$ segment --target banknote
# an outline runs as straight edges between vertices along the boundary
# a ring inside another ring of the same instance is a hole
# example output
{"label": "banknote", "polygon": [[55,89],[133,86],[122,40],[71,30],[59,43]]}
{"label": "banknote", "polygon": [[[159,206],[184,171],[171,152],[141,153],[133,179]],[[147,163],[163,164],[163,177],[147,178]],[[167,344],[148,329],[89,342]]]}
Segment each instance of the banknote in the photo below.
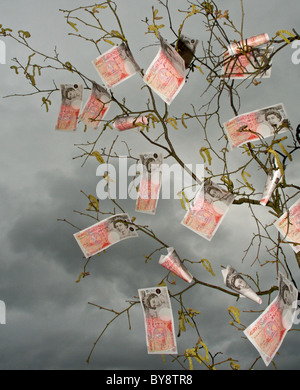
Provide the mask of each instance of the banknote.
{"label": "banknote", "polygon": [[289,210],[282,215],[274,224],[275,226],[284,238],[285,241],[291,241],[290,245],[294,251],[294,252],[298,253],[300,250],[300,198],[289,208]]}
{"label": "banknote", "polygon": [[86,124],[86,125],[97,129],[101,121],[105,116],[108,110],[109,110],[111,97],[110,96],[106,89],[94,82],[93,82],[90,96],[84,107],[80,116],[80,120]]}
{"label": "banknote", "polygon": [[145,83],[169,105],[174,99],[184,85],[185,81],[185,61],[167,41],[160,36],[160,48],[156,56],[148,68],[143,79]]}
{"label": "banknote", "polygon": [[117,130],[122,131],[138,127],[140,123],[141,124],[147,125],[148,124],[148,120],[147,117],[143,116],[133,117],[135,116],[123,116],[125,117],[120,117],[115,120],[113,125]]}
{"label": "banknote", "polygon": [[175,335],[175,330],[172,309],[167,287],[164,286],[160,287],[154,287],[137,290],[143,310],[144,317],[146,338],[148,354],[177,354],[177,347]]}
{"label": "banknote", "polygon": [[246,39],[242,41],[230,44],[227,49],[230,55],[233,56],[244,51],[248,51],[255,47],[257,47],[265,44],[269,42],[270,40],[269,36],[267,33],[263,33]]}
{"label": "banknote", "polygon": [[192,274],[188,271],[186,267],[180,259],[177,253],[173,247],[169,247],[171,248],[167,248],[168,252],[168,254],[164,256],[162,255],[159,260],[159,264],[189,283],[191,283],[193,279],[193,278]]}
{"label": "banknote", "polygon": [[260,354],[266,366],[268,366],[279,349],[288,331],[292,326],[296,311],[298,292],[294,285],[285,277],[279,272],[278,275],[278,295],[259,317],[249,326],[244,331],[244,333]]}
{"label": "banknote", "polygon": [[244,279],[232,266],[228,265],[226,269],[222,270],[225,285],[234,291],[245,297],[246,297],[252,300],[257,303],[261,304],[262,300],[254,291]]}
{"label": "banknote", "polygon": [[85,229],[74,234],[76,240],[83,253],[86,258],[90,257],[106,249],[112,245],[122,240],[129,238],[137,237],[138,235],[134,226],[130,224],[130,219],[128,214],[116,214],[101,221]]}
{"label": "banknote", "polygon": [[180,223],[199,235],[210,241],[214,235],[221,223],[234,199],[234,195],[231,193],[224,190],[218,185],[214,183],[206,181],[199,189],[189,209]]}
{"label": "banknote", "polygon": [[147,153],[139,155],[142,168],[142,172],[139,187],[138,197],[137,198],[135,211],[150,214],[155,214],[159,197],[159,194],[161,186],[161,166],[163,161],[163,157],[161,153]]}
{"label": "banknote", "polygon": [[121,45],[112,47],[112,48],[92,61],[93,64],[104,83],[108,89],[113,87],[128,79],[137,73],[140,69],[127,45],[123,42]]}
{"label": "banknote", "polygon": [[224,122],[224,127],[227,132],[230,142],[231,149],[233,149],[248,142],[252,142],[262,138],[266,138],[275,134],[284,132],[288,130],[288,123],[286,111],[283,104],[281,103],[276,105],[267,107],[251,112],[243,114],[233,118],[225,123]]}
{"label": "banknote", "polygon": [[83,85],[71,84],[60,84],[61,98],[61,103],[60,110],[56,126],[56,130],[75,131],[77,127],[79,114],[81,109],[83,96]]}
{"label": "banknote", "polygon": [[188,36],[181,34],[178,40],[176,49],[177,49],[178,54],[184,59],[185,63],[185,68],[187,69],[194,57],[195,52],[199,41],[193,38],[189,38]]}
{"label": "banknote", "polygon": [[278,183],[282,182],[282,173],[277,164],[276,160],[274,161],[275,169],[270,170],[269,174],[268,174],[266,182],[263,193],[262,198],[260,201],[260,205],[266,206],[270,199]]}
{"label": "banknote", "polygon": [[241,54],[233,57],[232,58],[227,51],[224,55],[223,65],[222,70],[222,75],[227,78],[232,79],[245,79],[249,77],[253,74],[257,72],[259,68],[263,68],[267,63],[268,65],[267,70],[263,70],[255,77],[264,78],[270,78],[271,74],[271,60],[269,60],[271,55],[274,51],[274,47],[265,47],[263,48],[253,48],[250,52],[245,55]]}

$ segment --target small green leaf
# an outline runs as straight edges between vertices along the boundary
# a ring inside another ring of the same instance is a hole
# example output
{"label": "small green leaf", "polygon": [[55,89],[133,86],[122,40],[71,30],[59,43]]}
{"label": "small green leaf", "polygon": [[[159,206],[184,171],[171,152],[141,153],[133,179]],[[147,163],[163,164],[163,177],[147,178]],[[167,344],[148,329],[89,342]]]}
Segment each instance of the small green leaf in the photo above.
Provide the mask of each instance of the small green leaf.
{"label": "small green leaf", "polygon": [[78,30],[75,23],[72,22],[68,20],[67,23],[78,32]]}

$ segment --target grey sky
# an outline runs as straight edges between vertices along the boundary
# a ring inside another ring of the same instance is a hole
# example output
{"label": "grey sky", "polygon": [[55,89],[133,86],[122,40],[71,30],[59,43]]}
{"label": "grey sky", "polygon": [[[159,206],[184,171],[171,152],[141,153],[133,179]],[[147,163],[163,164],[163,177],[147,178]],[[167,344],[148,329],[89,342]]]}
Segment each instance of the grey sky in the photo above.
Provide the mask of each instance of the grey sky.
{"label": "grey sky", "polygon": [[[159,256],[168,252],[155,253],[151,262],[145,263],[144,254],[149,254],[155,247],[149,238],[141,233],[139,238],[124,240],[90,261],[88,268],[91,275],[75,283],[85,262],[73,235],[76,229],[56,219],[65,218],[83,229],[94,223],[72,211],[84,211],[88,206],[80,190],[93,195],[99,180],[96,176],[97,160],[92,158],[81,168],[82,160],[75,158],[82,152],[74,145],[94,140],[99,133],[90,128],[84,133],[81,125],[76,132],[66,133],[54,131],[60,104],[58,92],[53,98],[49,113],[41,106],[41,96],[1,98],[0,187],[1,191],[0,280],[0,299],[6,303],[7,325],[0,325],[0,369],[180,369],[167,355],[165,364],[160,355],[147,355],[143,314],[140,305],[135,305],[131,313],[131,331],[126,314],[114,322],[95,349],[88,366],[86,360],[93,343],[112,316],[88,304],[90,302],[121,311],[127,306],[126,301],[137,295],[137,289],[155,286],[165,275],[164,269],[158,265]],[[210,243],[179,224],[185,213],[178,200],[161,200],[155,217],[134,213],[135,201],[129,200],[120,202],[130,216],[136,215],[139,224],[149,224],[162,240],[175,248],[180,257],[197,261],[204,257],[210,260],[216,276],[212,276],[202,266],[189,265],[190,272],[204,282],[224,286],[220,266],[230,264],[240,271],[254,276],[258,267],[262,289],[277,284],[274,267],[251,266],[256,250],[255,246],[242,264],[240,260],[255,231],[255,223],[247,206],[231,207],[221,226]],[[76,31],[67,25],[59,8],[70,9],[84,4],[81,0],[66,1],[0,0],[1,8],[0,23],[5,27],[30,31],[32,45],[42,51],[52,54],[55,46],[64,60],[72,63],[92,79],[102,83],[91,63],[98,55],[92,45],[67,34]],[[268,301],[266,296],[260,308],[248,299],[238,301],[213,289],[197,286],[183,298],[185,306],[201,311],[196,320],[202,337],[212,353],[223,352],[222,359],[238,359],[242,369],[247,369],[259,354],[254,347],[229,324],[228,306],[235,305],[241,310],[260,310],[267,307]],[[293,127],[299,123],[299,90],[300,66],[291,63],[292,48],[287,46],[274,60],[271,78],[263,80],[260,86],[240,89],[241,103],[240,113],[246,112],[283,102]],[[271,37],[280,29],[298,29],[300,5],[298,0],[245,0],[244,36],[252,36],[266,31]],[[140,49],[155,42],[152,34],[145,35],[146,25],[140,21],[151,16],[151,5],[159,6],[157,1],[135,0],[117,0],[121,20],[133,54],[140,67],[146,69],[157,52],[158,46]],[[21,74],[16,76],[10,68],[14,57],[26,59],[29,53],[11,40],[6,40],[7,64],[0,65],[1,83],[1,97],[13,93],[27,93],[31,88]],[[170,131],[171,139],[180,150],[180,157],[188,163],[202,163],[199,150],[203,145],[201,130],[194,122],[189,128]],[[169,117],[190,110],[190,103],[199,106],[203,103],[200,96],[206,85],[205,77],[194,73],[169,108]],[[289,332],[274,361],[279,369],[300,369],[298,331]],[[139,108],[146,91],[139,89],[144,85],[138,74],[112,90],[119,99],[126,95],[126,101],[134,108]],[[153,150],[137,133],[119,133],[119,141],[127,141],[135,155]],[[200,40],[197,50],[202,51],[201,42],[207,39],[205,27],[191,18],[183,33]],[[48,86],[54,78],[56,83],[79,82],[76,76],[61,72],[44,71],[43,82]],[[232,18],[240,23],[240,2],[236,0],[216,0],[222,11],[229,9]],[[190,329],[177,340],[179,354],[194,346],[198,335]],[[299,185],[299,161],[297,158],[288,169],[289,180]],[[286,249],[289,265],[299,286],[300,280],[292,249]],[[221,116],[223,122],[233,117],[227,101],[222,99]],[[174,26],[180,26],[176,9],[184,7],[184,1],[170,1],[174,15]],[[234,168],[243,158],[237,149],[229,155],[229,165]],[[266,179],[261,172],[253,171],[251,181],[262,188]],[[105,135],[98,149],[106,142],[109,147],[118,132],[113,130]],[[176,286],[168,286],[173,293],[179,291],[188,284],[176,277]],[[259,314],[253,313],[240,316],[244,324],[251,324]],[[265,209],[261,209],[262,219],[270,222],[274,219]],[[174,301],[173,308],[176,332],[178,328],[177,312],[179,307]],[[174,40],[170,32],[163,28],[162,35],[168,40]],[[255,365],[255,369],[267,369],[261,360]],[[118,114],[117,107],[112,107],[107,117]],[[120,142],[119,153],[126,154],[126,147]],[[217,139],[219,135],[211,124],[210,129]],[[163,102],[156,98],[158,106],[163,108]],[[84,91],[85,102],[90,92]],[[102,45],[103,52],[111,47]]]}

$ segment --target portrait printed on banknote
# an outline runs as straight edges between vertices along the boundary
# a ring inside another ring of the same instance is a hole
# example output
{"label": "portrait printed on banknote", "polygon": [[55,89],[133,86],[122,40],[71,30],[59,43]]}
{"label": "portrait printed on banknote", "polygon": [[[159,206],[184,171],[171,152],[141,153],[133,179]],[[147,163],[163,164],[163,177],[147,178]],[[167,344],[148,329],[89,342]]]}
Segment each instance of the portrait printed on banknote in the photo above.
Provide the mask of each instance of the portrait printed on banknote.
{"label": "portrait printed on banknote", "polygon": [[289,125],[286,111],[282,103],[272,106],[271,106],[235,117],[225,123],[224,126],[230,140],[230,145],[232,149],[244,144],[250,142],[269,137],[279,133],[285,132],[289,129]]}
{"label": "portrait printed on banknote", "polygon": [[110,236],[113,237],[113,241],[115,242],[131,237],[136,237],[137,235],[136,230],[135,232],[135,227],[130,224],[130,220],[128,215],[126,214],[118,214],[117,216],[111,217],[105,222],[108,230],[110,232]]}
{"label": "portrait printed on banknote", "polygon": [[83,95],[83,86],[81,85],[73,84],[75,85],[69,84],[61,84],[61,89],[62,105],[66,106],[70,106],[77,107],[81,105],[81,103]]}
{"label": "portrait printed on banknote", "polygon": [[223,219],[234,199],[234,194],[224,190],[218,185],[212,182],[206,181],[200,188],[195,197],[189,210],[188,210],[181,223],[182,224],[204,238],[210,241],[220,225]]}
{"label": "portrait printed on banknote", "polygon": [[141,301],[147,317],[155,318],[163,316],[166,311],[169,315],[170,305],[168,294],[166,290],[159,287],[159,288],[144,291],[143,289],[141,292]]}
{"label": "portrait printed on banknote", "polygon": [[282,314],[282,321],[285,328],[291,328],[296,309],[296,303],[298,299],[298,291],[292,282],[290,281],[279,272],[278,277],[278,307]]}
{"label": "portrait printed on banknote", "polygon": [[250,287],[243,278],[233,267],[229,266],[227,268],[226,285],[232,289],[241,293],[242,295],[243,291],[247,291]]}
{"label": "portrait printed on banknote", "polygon": [[132,225],[128,214],[117,214],[95,224],[81,231],[74,234],[76,240],[83,253],[86,258],[90,257],[104,250],[110,246],[122,240],[129,238],[137,237],[138,235],[133,225]]}
{"label": "portrait printed on banknote", "polygon": [[222,270],[225,285],[242,296],[246,297],[260,304],[262,303],[262,301],[259,297],[245,280],[234,268],[228,265],[226,269],[227,270]]}
{"label": "portrait printed on banknote", "polygon": [[191,38],[185,35],[181,34],[177,42],[176,46],[176,50],[178,53],[183,59],[185,63],[185,68],[187,69],[194,58],[195,51],[199,41],[197,39]]}
{"label": "portrait printed on banknote", "polygon": [[61,103],[60,110],[56,126],[56,130],[75,131],[77,127],[79,114],[81,109],[83,96],[83,85],[71,84],[60,84],[61,96]]}

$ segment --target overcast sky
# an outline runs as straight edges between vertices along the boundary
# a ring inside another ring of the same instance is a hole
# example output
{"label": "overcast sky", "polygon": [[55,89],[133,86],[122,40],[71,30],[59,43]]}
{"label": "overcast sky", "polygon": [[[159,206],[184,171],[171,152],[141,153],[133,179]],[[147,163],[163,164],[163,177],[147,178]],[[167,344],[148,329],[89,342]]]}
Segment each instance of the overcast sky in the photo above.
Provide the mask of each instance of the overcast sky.
{"label": "overcast sky", "polygon": [[[2,98],[9,94],[31,92],[28,81],[10,69],[12,58],[17,57],[24,61],[30,53],[10,40],[6,40],[7,63],[0,66],[1,82],[1,134],[0,149],[1,173],[0,300],[5,301],[7,313],[6,324],[0,326],[0,369],[180,369],[168,356],[165,364],[160,355],[147,355],[142,307],[138,304],[131,311],[131,331],[125,314],[111,325],[96,348],[88,365],[86,360],[95,340],[112,316],[87,302],[122,311],[139,289],[157,285],[165,275],[164,269],[158,265],[159,253],[154,254],[151,262],[145,263],[144,255],[156,248],[148,237],[140,233],[139,238],[126,240],[109,248],[104,255],[93,257],[88,266],[89,276],[76,283],[85,261],[73,235],[77,229],[56,220],[65,218],[83,229],[95,222],[72,211],[87,209],[86,200],[80,191],[95,195],[97,182],[96,171],[99,162],[91,158],[82,168],[77,144],[94,141],[98,133],[89,128],[85,133],[81,124],[76,132],[57,132],[55,127],[60,105],[60,94],[52,95],[52,104],[48,113],[41,106],[41,96]],[[150,216],[134,213],[135,201],[124,200],[119,203],[141,224],[148,224],[162,240],[175,248],[180,257],[194,260],[209,259],[217,276],[212,276],[202,266],[190,265],[190,272],[204,282],[224,286],[220,267],[229,264],[254,277],[259,271],[262,290],[277,284],[275,267],[251,267],[256,251],[255,247],[242,264],[241,259],[255,231],[255,223],[247,206],[232,206],[212,241],[207,241],[179,224],[185,213],[178,200],[159,200],[157,214]],[[75,31],[68,25],[59,9],[69,9],[88,4],[78,0],[66,1],[1,0],[1,24],[5,27],[30,31],[32,46],[52,55],[55,46],[64,61],[69,61],[90,78],[102,83],[91,62],[98,54],[92,45],[67,34]],[[229,324],[228,306],[235,305],[242,311],[266,309],[269,299],[264,295],[261,307],[247,299],[236,302],[234,297],[198,285],[184,297],[184,304],[201,312],[196,320],[202,337],[212,353],[223,352],[222,359],[238,359],[242,369],[247,369],[259,355],[251,343]],[[295,129],[299,121],[299,84],[300,66],[291,62],[292,49],[289,45],[275,57],[271,77],[256,87],[242,88],[240,114],[283,102],[292,125]],[[280,29],[299,29],[299,0],[245,0],[244,37],[266,32],[272,37]],[[132,51],[139,66],[146,69],[156,54],[158,46],[140,49],[155,42],[153,35],[145,35],[146,25],[140,20],[151,17],[151,5],[158,7],[158,1],[134,0],[118,0],[119,15]],[[187,128],[170,131],[170,136],[182,159],[188,163],[202,163],[199,149],[204,145],[200,127],[194,122]],[[200,106],[204,103],[200,96],[207,83],[204,76],[194,73],[169,108],[169,116],[191,111],[190,103]],[[298,331],[288,333],[274,361],[279,369],[300,369]],[[131,107],[138,108],[146,95],[140,75],[136,75],[113,90],[120,100],[124,95]],[[119,133],[119,152],[126,155],[125,141],[132,146],[133,155],[154,150],[136,133]],[[65,72],[46,71],[42,75],[44,85],[81,82],[76,76]],[[191,17],[183,32],[199,40],[198,52],[207,38],[204,25]],[[224,12],[228,8],[232,17],[240,26],[241,8],[238,0],[215,0]],[[194,346],[198,337],[192,329],[177,338],[178,353]],[[296,282],[300,286],[299,271],[291,248],[286,248],[287,258]],[[288,170],[288,180],[299,185],[299,159]],[[182,16],[176,9],[184,7],[184,1],[171,0],[176,29]],[[224,123],[234,116],[224,98],[220,116]],[[105,134],[98,148],[111,144],[118,132],[114,130]],[[264,186],[265,177],[261,173],[253,171],[251,179],[258,186]],[[176,284],[167,286],[174,294],[188,285],[177,277]],[[235,149],[230,156],[230,167],[240,164],[241,153]],[[259,314],[242,313],[241,320],[249,326]],[[266,209],[260,208],[263,221],[274,221]],[[175,327],[178,332],[177,306],[173,300]],[[163,29],[162,34],[166,39],[175,40],[170,31]],[[209,130],[218,138],[217,127],[210,125]],[[254,368],[267,369],[261,359]],[[117,114],[117,108],[113,107],[107,117]],[[102,52],[111,46],[103,43]],[[158,106],[163,108],[163,103],[157,98]],[[85,102],[90,92],[84,91]]]}

